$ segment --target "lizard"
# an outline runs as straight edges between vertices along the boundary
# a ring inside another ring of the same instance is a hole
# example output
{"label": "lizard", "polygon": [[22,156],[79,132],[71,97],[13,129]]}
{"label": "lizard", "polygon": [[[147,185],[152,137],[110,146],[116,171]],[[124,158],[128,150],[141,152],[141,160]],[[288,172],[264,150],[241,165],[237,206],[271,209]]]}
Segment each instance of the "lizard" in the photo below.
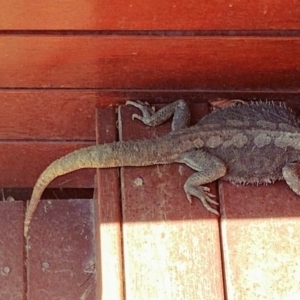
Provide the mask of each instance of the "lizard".
{"label": "lizard", "polygon": [[219,215],[218,210],[211,206],[218,204],[210,190],[205,184],[222,179],[238,184],[267,184],[279,180],[285,180],[287,184],[296,194],[300,196],[300,121],[294,112],[282,103],[276,104],[272,102],[239,102],[233,105],[226,105],[222,108],[214,111],[200,119],[196,125],[189,126],[190,112],[187,102],[181,99],[169,104],[157,111],[145,102],[128,100],[125,104],[135,106],[141,112],[132,115],[133,120],[138,120],[149,126],[158,126],[173,116],[171,130],[168,134],[145,140],[127,141],[121,141],[82,148],[74,151],[52,162],[42,173],[35,184],[25,217],[24,226],[24,235],[27,236],[30,223],[44,190],[51,181],[57,177],[81,168],[106,168],[128,166],[145,166],[163,164],[182,163],[196,171],[186,181],[183,188],[189,201],[194,197],[198,198],[206,209],[212,213]]}

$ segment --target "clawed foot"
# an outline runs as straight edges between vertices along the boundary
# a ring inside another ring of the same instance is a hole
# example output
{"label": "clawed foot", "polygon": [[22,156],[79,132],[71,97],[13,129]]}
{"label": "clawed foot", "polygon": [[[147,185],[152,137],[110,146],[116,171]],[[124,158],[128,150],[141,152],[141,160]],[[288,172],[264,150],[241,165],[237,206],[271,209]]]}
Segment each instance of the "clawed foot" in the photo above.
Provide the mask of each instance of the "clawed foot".
{"label": "clawed foot", "polygon": [[178,100],[163,107],[156,111],[154,107],[150,106],[150,104],[146,102],[138,101],[140,100],[134,101],[130,101],[130,100],[126,102],[127,105],[131,105],[137,108],[141,111],[142,115],[134,114],[132,116],[132,120],[137,119],[141,121],[148,126],[154,127],[162,124],[173,116],[172,125],[172,131],[178,130],[184,128],[186,128],[189,121],[190,112],[188,108],[187,103],[183,100]]}
{"label": "clawed foot", "polygon": [[135,114],[132,115],[132,120],[137,119],[143,122],[144,124],[148,125],[149,121],[151,118],[151,117],[155,112],[155,107],[151,106],[150,105],[148,102],[143,102],[139,100],[134,101],[128,100],[126,103],[126,105],[131,105],[137,108],[141,111],[142,115],[142,116]]}
{"label": "clawed foot", "polygon": [[211,193],[210,192],[210,188],[209,188],[205,186],[189,186],[189,185],[184,187],[185,192],[188,200],[191,204],[192,200],[192,196],[194,196],[198,198],[202,203],[205,208],[209,211],[219,216],[220,215],[218,211],[210,206],[210,204],[217,205],[219,205],[219,203],[211,198],[213,198],[217,197]]}

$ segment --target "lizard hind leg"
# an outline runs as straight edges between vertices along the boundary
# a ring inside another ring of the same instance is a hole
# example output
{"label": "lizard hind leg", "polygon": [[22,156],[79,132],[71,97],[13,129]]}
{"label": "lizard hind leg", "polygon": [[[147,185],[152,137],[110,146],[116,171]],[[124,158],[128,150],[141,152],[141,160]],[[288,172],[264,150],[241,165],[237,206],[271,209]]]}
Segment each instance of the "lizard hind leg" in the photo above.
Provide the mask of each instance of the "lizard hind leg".
{"label": "lizard hind leg", "polygon": [[210,194],[210,188],[200,185],[199,182],[203,180],[202,178],[203,176],[200,171],[190,176],[184,185],[184,190],[186,194],[187,198],[190,203],[192,202],[192,197],[190,196],[194,196],[198,198],[202,203],[205,208],[209,211],[219,216],[219,212],[215,209],[210,206],[210,204],[218,205],[220,204],[211,198],[215,198],[215,194],[214,196],[211,192]]}
{"label": "lizard hind leg", "polygon": [[296,194],[300,196],[300,162],[298,161],[294,162],[287,163],[282,170],[282,174],[284,179],[288,185]]}
{"label": "lizard hind leg", "polygon": [[209,188],[203,185],[214,181],[222,177],[226,174],[226,168],[225,163],[216,157],[204,151],[199,150],[195,150],[183,154],[180,159],[179,162],[185,163],[187,165],[198,172],[194,173],[189,177],[184,185],[184,189],[188,199],[191,203],[191,196],[197,197],[202,203],[205,208],[209,211],[217,215],[219,215],[218,211],[210,206],[210,204],[218,205],[218,202],[214,201],[215,196],[211,193]]}
{"label": "lizard hind leg", "polygon": [[127,101],[125,105],[131,105],[137,108],[142,112],[142,116],[137,114],[133,114],[132,119],[137,119],[141,121],[146,125],[154,127],[163,123],[169,119],[173,116],[172,125],[172,131],[173,131],[185,128],[189,125],[190,119],[190,111],[187,104],[184,100],[178,100],[173,102],[160,109],[156,112],[154,108],[147,103],[143,103],[140,101]]}

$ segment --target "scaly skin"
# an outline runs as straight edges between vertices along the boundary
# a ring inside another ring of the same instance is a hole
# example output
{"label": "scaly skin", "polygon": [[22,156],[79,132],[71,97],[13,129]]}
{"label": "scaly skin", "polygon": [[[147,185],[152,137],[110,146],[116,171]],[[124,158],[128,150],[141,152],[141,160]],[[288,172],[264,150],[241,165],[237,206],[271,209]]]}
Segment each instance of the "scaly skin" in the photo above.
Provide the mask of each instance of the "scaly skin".
{"label": "scaly skin", "polygon": [[190,176],[183,186],[189,202],[192,196],[197,196],[207,210],[218,215],[218,211],[210,206],[218,204],[205,184],[221,178],[236,183],[246,184],[251,183],[262,184],[284,179],[289,186],[296,194],[300,195],[300,122],[293,112],[282,105],[275,105],[271,102],[241,103],[235,99],[236,105],[230,101],[226,104],[224,109],[219,109],[203,118],[194,126],[187,128],[189,117],[189,111],[186,103],[182,99],[168,105],[157,112],[144,103],[128,101],[128,104],[135,106],[141,111],[142,116],[134,114],[133,118],[138,119],[149,126],[156,126],[164,122],[173,115],[172,132],[164,136],[148,140],[120,142],[89,147],[77,150],[53,162],[46,169],[40,176],[34,188],[28,209],[25,216],[24,235],[27,236],[31,220],[44,190],[51,181],[57,177],[81,168],[105,168],[127,166],[146,166],[159,164],[184,163],[197,172]]}
{"label": "scaly skin", "polygon": [[39,203],[41,197],[45,189],[49,184],[55,178],[76,170],[86,168],[106,168],[126,166],[146,166],[150,165],[172,163],[179,154],[188,150],[184,143],[181,142],[181,137],[176,148],[172,142],[164,141],[163,137],[159,137],[155,139],[136,141],[118,142],[83,148],[70,153],[52,162],[43,172],[38,179],[33,190],[28,209],[27,208],[24,224],[24,235],[27,236],[30,222]]}

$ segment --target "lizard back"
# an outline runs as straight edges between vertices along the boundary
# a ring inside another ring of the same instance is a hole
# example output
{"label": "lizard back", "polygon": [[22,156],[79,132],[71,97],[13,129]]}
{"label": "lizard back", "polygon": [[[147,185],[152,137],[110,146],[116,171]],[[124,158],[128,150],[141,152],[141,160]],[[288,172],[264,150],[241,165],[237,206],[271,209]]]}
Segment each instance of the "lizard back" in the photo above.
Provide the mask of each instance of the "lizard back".
{"label": "lizard back", "polygon": [[248,104],[240,104],[223,109],[219,109],[206,116],[199,121],[196,126],[201,131],[209,131],[211,135],[222,139],[226,136],[226,132],[236,129],[237,133],[231,138],[241,142],[229,143],[226,139],[216,147],[210,147],[204,146],[204,150],[216,156],[225,162],[227,166],[227,173],[223,178],[232,182],[242,184],[254,183],[258,184],[267,183],[282,179],[282,169],[287,162],[293,160],[298,160],[300,157],[300,126],[299,120],[293,111],[288,108],[283,104],[278,105],[271,102],[252,102]]}

